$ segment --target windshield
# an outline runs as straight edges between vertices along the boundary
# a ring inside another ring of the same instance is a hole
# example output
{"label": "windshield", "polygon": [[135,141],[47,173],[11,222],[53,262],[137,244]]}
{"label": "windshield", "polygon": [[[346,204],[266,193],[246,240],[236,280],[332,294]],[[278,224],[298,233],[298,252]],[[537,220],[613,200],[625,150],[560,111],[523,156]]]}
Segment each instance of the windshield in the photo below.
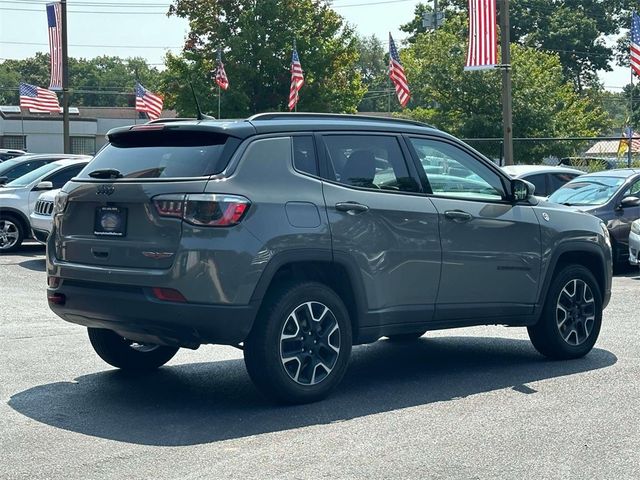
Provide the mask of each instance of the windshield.
{"label": "windshield", "polygon": [[581,177],[566,184],[550,196],[548,200],[552,202],[567,205],[602,205],[608,202],[620,187],[625,182],[626,178],[597,176],[589,178]]}
{"label": "windshield", "polygon": [[10,182],[5,185],[7,188],[24,187],[44,176],[48,173],[60,167],[58,164],[53,163],[49,163],[38,168]]}
{"label": "windshield", "polygon": [[15,159],[11,159],[5,161],[0,164],[0,176],[2,176],[4,172],[5,172],[20,162],[19,160]]}

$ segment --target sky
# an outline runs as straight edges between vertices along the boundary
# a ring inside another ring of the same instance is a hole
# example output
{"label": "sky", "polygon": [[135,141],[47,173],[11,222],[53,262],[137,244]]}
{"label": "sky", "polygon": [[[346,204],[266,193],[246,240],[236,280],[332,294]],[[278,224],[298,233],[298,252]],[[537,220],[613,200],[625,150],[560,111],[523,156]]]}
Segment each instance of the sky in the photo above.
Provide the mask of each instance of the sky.
{"label": "sky", "polygon": [[[188,31],[187,21],[174,17],[165,17],[170,0],[68,0],[68,39],[70,56],[90,58],[102,55],[111,55],[124,57],[139,56],[146,58],[148,62],[160,67],[166,50],[179,52]],[[45,5],[50,0],[0,0],[0,60],[28,58],[39,51],[48,52]],[[421,2],[413,0],[334,0],[333,7],[362,35],[377,35],[385,44],[389,30],[398,44],[407,35],[398,29],[401,24],[409,22],[414,17],[414,7]],[[616,67],[613,72],[601,72],[601,78],[607,89],[618,91],[629,82],[629,69]]]}

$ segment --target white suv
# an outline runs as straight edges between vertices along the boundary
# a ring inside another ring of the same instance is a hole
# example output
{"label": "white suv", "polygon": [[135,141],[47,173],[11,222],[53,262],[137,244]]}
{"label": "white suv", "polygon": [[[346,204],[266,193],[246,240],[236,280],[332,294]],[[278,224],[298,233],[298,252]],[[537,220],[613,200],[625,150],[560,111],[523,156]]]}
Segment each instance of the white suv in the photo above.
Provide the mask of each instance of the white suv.
{"label": "white suv", "polygon": [[51,231],[53,222],[53,210],[55,197],[61,189],[53,189],[55,190],[46,191],[40,195],[30,216],[31,232],[34,239],[41,243],[46,244],[47,239]]}
{"label": "white suv", "polygon": [[82,159],[71,159],[59,160],[42,166],[0,187],[0,254],[18,249],[24,239],[30,236],[30,225],[29,218],[41,193],[46,190],[59,189],[82,170],[88,163],[91,157],[86,157]]}

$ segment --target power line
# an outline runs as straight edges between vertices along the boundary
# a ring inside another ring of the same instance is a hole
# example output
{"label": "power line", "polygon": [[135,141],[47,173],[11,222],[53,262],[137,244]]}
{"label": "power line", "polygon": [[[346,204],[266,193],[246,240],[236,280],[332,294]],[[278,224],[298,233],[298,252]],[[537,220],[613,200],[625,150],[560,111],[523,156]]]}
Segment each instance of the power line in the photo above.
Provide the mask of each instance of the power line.
{"label": "power line", "polygon": [[[87,47],[110,48],[123,48],[146,49],[174,49],[183,48],[180,46],[166,46],[132,45],[110,45],[88,44],[69,44],[69,46],[74,47]],[[44,46],[48,46],[48,43],[42,42],[30,42],[8,41],[0,41],[0,43],[6,44],[21,45]]]}

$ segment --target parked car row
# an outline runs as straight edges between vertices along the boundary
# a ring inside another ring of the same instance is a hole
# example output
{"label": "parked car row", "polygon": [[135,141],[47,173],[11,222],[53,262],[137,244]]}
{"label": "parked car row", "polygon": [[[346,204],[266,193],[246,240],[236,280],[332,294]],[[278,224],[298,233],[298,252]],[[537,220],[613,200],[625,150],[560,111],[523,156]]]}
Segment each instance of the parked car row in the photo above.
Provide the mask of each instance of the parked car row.
{"label": "parked car row", "polygon": [[[56,192],[87,165],[91,157],[76,155],[26,155],[8,160],[0,164],[0,174],[11,180],[6,183],[0,184],[0,253],[10,252],[19,248],[24,240],[33,236],[41,242],[45,241],[51,226],[44,228],[42,222],[38,225],[36,233],[32,235],[32,214],[36,213],[36,209],[40,195],[44,192]],[[42,221],[42,215],[36,215],[34,219]],[[50,224],[50,216],[46,223]]]}

